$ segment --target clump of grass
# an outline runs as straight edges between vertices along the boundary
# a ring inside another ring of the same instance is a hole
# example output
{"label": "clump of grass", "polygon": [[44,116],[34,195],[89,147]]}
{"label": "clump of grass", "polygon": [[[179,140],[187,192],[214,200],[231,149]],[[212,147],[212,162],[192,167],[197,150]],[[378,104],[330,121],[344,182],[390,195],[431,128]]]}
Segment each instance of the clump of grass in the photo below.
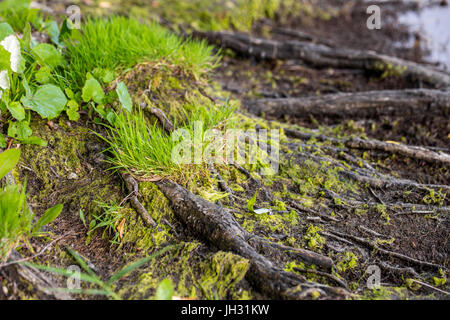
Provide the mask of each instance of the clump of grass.
{"label": "clump of grass", "polygon": [[96,68],[115,70],[124,70],[144,61],[164,60],[170,63],[181,67],[198,77],[214,68],[218,61],[218,56],[213,54],[213,47],[209,46],[203,41],[189,40],[185,41],[165,28],[156,23],[145,24],[133,18],[117,17],[113,17],[106,19],[89,19],[83,24],[81,33],[75,33],[67,42],[68,65],[67,76],[80,88],[86,74]]}
{"label": "clump of grass", "polygon": [[44,19],[39,15],[39,9],[35,8],[29,8],[31,0],[5,0],[0,2],[0,20],[9,23],[13,29],[18,32],[23,30],[27,22],[31,23],[35,26],[42,24]]}
{"label": "clump of grass", "polygon": [[175,143],[167,134],[156,125],[149,126],[147,121],[142,111],[135,113],[128,113],[122,112],[117,114],[114,127],[108,126],[110,131],[107,140],[110,145],[109,151],[113,155],[108,160],[112,165],[112,169],[125,169],[136,175],[143,176],[174,176],[182,173],[182,168],[171,160],[171,153]]}
{"label": "clump of grass", "polygon": [[[150,125],[143,113],[141,108],[132,113],[124,112],[118,113],[114,122],[114,126],[108,126],[109,133],[106,139],[110,146],[108,150],[112,155],[108,160],[114,170],[125,170],[135,175],[147,178],[157,177],[174,179],[181,182],[192,181],[205,175],[206,164],[178,163],[172,159],[172,151],[181,141],[174,139],[157,123]],[[225,128],[232,114],[234,109],[226,105],[211,108],[199,106],[194,110],[185,110],[187,120],[179,125],[175,123],[175,127],[183,129],[193,141],[195,135],[199,135],[197,123],[201,124],[200,135],[204,135],[206,131],[216,128]],[[211,140],[202,141],[202,152]]]}

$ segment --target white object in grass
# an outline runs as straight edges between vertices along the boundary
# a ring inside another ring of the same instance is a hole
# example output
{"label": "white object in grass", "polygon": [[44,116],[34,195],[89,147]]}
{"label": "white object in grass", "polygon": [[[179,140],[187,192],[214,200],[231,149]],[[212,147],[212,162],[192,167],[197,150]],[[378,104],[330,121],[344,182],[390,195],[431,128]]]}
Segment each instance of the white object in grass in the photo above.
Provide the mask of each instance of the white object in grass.
{"label": "white object in grass", "polygon": [[10,52],[10,56],[11,68],[12,71],[17,73],[19,69],[21,57],[20,49],[20,45],[19,41],[15,35],[9,35],[0,42],[0,45],[4,47],[4,49]]}

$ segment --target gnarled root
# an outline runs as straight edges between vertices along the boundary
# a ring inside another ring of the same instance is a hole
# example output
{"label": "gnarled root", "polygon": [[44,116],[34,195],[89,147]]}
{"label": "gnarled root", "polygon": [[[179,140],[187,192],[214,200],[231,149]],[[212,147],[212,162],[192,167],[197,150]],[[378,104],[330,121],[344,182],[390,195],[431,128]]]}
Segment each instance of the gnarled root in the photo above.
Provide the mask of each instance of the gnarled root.
{"label": "gnarled root", "polygon": [[298,299],[307,298],[318,293],[324,298],[345,298],[349,293],[342,288],[335,288],[320,284],[309,282],[303,277],[283,270],[258,252],[252,245],[259,244],[263,242],[243,229],[227,210],[199,197],[177,184],[169,180],[154,182],[169,201],[178,219],[193,233],[221,250],[232,251],[250,260],[250,268],[247,277],[258,289],[274,298],[291,299]]}

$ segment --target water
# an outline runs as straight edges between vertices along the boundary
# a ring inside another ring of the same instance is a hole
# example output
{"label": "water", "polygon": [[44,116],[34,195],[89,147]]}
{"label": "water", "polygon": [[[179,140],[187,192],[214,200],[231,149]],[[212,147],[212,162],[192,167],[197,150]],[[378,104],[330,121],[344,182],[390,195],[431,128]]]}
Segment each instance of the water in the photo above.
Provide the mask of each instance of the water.
{"label": "water", "polygon": [[410,26],[411,30],[419,33],[424,40],[426,48],[431,51],[428,58],[431,62],[439,62],[442,68],[450,72],[450,6],[434,6],[432,7],[426,7],[416,12],[414,11],[410,11],[404,14],[399,17],[399,22],[404,24]]}

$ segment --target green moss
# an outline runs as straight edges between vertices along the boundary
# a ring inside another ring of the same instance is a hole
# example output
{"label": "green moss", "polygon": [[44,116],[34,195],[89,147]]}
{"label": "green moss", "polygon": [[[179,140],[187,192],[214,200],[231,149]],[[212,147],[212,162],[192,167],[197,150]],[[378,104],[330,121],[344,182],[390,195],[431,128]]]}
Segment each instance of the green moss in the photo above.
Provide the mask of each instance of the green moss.
{"label": "green moss", "polygon": [[207,299],[246,299],[251,298],[252,294],[242,288],[241,283],[249,267],[249,261],[232,253],[218,252],[205,259],[199,257],[197,253],[200,247],[199,242],[185,242],[181,248],[169,253],[158,259],[151,262],[149,266],[139,272],[132,283],[127,282],[123,288],[119,290],[119,295],[127,299],[151,299],[154,295],[156,289],[162,279],[169,278],[174,284],[174,296],[184,298]]}
{"label": "green moss", "polygon": [[353,252],[348,251],[341,255],[340,256],[340,257],[336,264],[337,270],[340,272],[345,272],[352,269],[356,268],[357,264],[358,258]]}
{"label": "green moss", "polygon": [[306,231],[306,235],[304,236],[304,240],[305,240],[308,247],[313,250],[317,250],[321,248],[322,248],[323,244],[325,244],[325,239],[318,233],[323,230],[322,229],[321,227],[310,224]]}
{"label": "green moss", "polygon": [[249,297],[248,292],[233,292],[239,282],[243,279],[249,268],[249,261],[237,255],[227,252],[218,252],[212,256],[210,261],[207,261],[201,264],[200,269],[201,267],[204,271],[201,278],[198,283],[204,295],[208,299],[240,299]]}
{"label": "green moss", "polygon": [[120,186],[113,182],[113,177],[101,169],[92,167],[86,159],[92,156],[97,156],[102,147],[93,154],[85,147],[88,142],[98,145],[97,137],[84,127],[61,125],[66,123],[60,121],[60,125],[53,124],[54,129],[50,128],[44,120],[33,119],[31,126],[34,134],[48,141],[48,147],[44,148],[32,145],[22,145],[22,161],[23,165],[21,172],[24,179],[29,174],[34,179],[29,179],[29,186],[36,201],[40,203],[52,202],[65,204],[65,208],[78,213],[80,209],[87,213],[98,210],[94,202],[97,200],[102,201],[106,199],[117,200],[120,193]]}

